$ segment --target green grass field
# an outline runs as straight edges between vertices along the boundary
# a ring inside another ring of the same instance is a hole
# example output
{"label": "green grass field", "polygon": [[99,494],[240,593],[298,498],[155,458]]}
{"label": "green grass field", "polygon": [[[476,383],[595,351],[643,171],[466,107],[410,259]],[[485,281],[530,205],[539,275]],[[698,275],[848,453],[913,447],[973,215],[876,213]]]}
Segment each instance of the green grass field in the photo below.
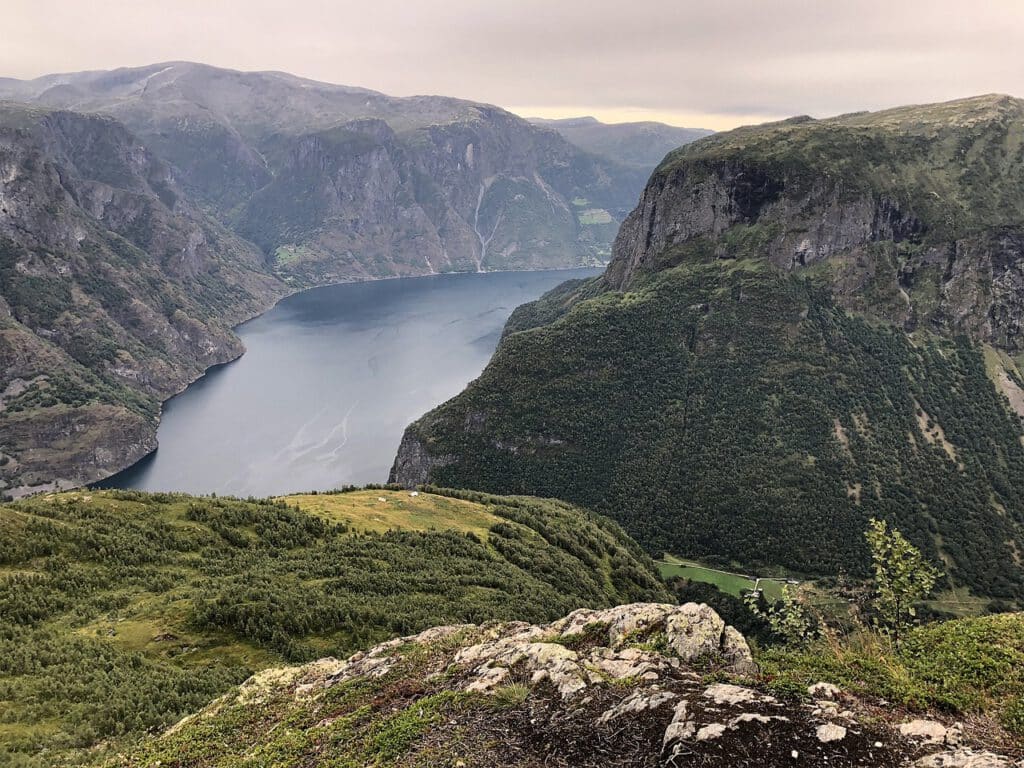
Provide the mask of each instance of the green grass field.
{"label": "green grass field", "polygon": [[473,533],[485,540],[490,528],[501,520],[486,510],[484,505],[468,501],[425,493],[412,496],[406,491],[380,490],[365,490],[338,494],[315,494],[280,497],[281,501],[332,522],[345,524],[356,530],[382,533],[388,530],[422,531],[441,530],[454,530]]}
{"label": "green grass field", "polygon": [[[744,575],[712,568],[692,561],[683,560],[666,554],[664,559],[657,562],[661,576],[665,579],[681,577],[694,581],[712,584],[725,593],[740,597],[746,592],[754,588],[755,580]],[[778,599],[781,595],[781,582],[762,579],[759,585],[769,600]]]}
{"label": "green grass field", "polygon": [[926,601],[928,606],[936,610],[959,617],[973,617],[980,616],[985,613],[987,607],[991,601],[990,598],[974,596],[966,587],[958,587],[951,590],[935,593],[930,600]]}
{"label": "green grass field", "polygon": [[286,266],[308,256],[310,253],[309,249],[301,245],[297,246],[293,245],[282,245],[277,248],[274,255],[274,262],[277,267]]}

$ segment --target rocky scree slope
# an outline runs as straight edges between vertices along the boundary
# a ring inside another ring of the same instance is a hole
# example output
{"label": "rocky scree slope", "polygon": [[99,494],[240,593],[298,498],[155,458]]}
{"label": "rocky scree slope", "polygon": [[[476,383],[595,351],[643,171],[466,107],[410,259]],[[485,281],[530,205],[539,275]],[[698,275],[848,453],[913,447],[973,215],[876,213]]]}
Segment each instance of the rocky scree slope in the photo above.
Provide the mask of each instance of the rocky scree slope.
{"label": "rocky scree slope", "polygon": [[810,687],[808,700],[778,699],[741,678],[755,669],[745,640],[706,605],[638,603],[601,610],[581,609],[545,626],[521,623],[444,626],[382,644],[344,660],[324,659],[305,666],[267,670],[113,764],[137,766],[214,766],[237,760],[265,759],[280,767],[319,763],[391,766],[631,766],[927,766],[1011,768],[1013,759],[967,746],[962,727],[920,720],[845,694],[826,682]]}
{"label": "rocky scree slope", "polygon": [[211,365],[233,359],[243,351],[230,327],[264,309],[288,289],[266,272],[260,251],[203,213],[184,197],[169,166],[151,153],[121,125],[109,118],[0,102],[0,493],[18,495],[56,481],[74,485],[104,477],[152,451],[160,402],[179,391]]}
{"label": "rocky scree slope", "polygon": [[1021,445],[1022,388],[1020,330],[1024,292],[1024,102],[1007,97],[987,97],[816,121],[805,118],[718,134],[680,149],[665,159],[617,236],[612,262],[603,278],[565,285],[514,313],[489,368],[463,393],[409,427],[394,465],[392,480],[564,497],[610,514],[649,549],[823,574],[864,573],[868,559],[861,531],[872,515],[892,521],[949,574],[944,585],[1017,601],[1024,599],[1024,456]]}
{"label": "rocky scree slope", "polygon": [[654,162],[639,169],[581,151],[552,130],[536,127],[496,107],[441,97],[394,98],[363,89],[321,83],[274,72],[237,72],[181,61],[145,67],[47,76],[34,81],[0,81],[0,96],[115,116],[172,165],[183,188],[236,231],[262,246],[281,275],[300,283],[451,271],[566,267],[605,261],[619,221],[632,207]]}

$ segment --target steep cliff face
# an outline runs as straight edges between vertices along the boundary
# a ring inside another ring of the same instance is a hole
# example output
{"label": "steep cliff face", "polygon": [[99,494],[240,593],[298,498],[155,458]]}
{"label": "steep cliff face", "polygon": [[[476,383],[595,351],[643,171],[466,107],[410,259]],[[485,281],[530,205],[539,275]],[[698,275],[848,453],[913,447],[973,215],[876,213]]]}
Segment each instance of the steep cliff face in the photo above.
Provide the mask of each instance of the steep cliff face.
{"label": "steep cliff face", "polygon": [[656,170],[638,206],[625,221],[615,242],[615,258],[606,275],[609,287],[626,290],[639,274],[655,272],[691,257],[699,247],[718,260],[753,255],[784,271],[827,272],[837,301],[853,310],[880,315],[913,329],[919,326],[946,333],[962,332],[1015,353],[1019,351],[1022,226],[1020,207],[1024,197],[1024,101],[1003,96],[987,96],[946,104],[904,108],[819,121],[798,118],[774,125],[734,131],[676,151]]}
{"label": "steep cliff face", "polygon": [[591,221],[570,201],[584,194],[602,196],[602,204],[622,210],[622,190],[591,159],[574,169],[576,151],[555,137],[531,130],[517,119],[498,110],[480,108],[464,120],[396,134],[383,119],[361,119],[312,134],[276,141],[274,178],[245,204],[235,228],[275,257],[275,271],[310,282],[456,271],[559,267],[598,262],[610,239],[613,219]]}
{"label": "steep cliff face", "polygon": [[46,77],[33,81],[0,83],[0,95],[115,116],[172,165],[186,193],[208,206],[224,223],[258,242],[281,275],[302,282],[453,271],[563,267],[607,261],[617,224],[634,203],[652,164],[637,168],[585,153],[551,130],[535,126],[496,107],[440,97],[394,98],[370,91],[309,81],[279,73],[244,73],[179,62],[134,69]]}
{"label": "steep cliff face", "polygon": [[207,217],[182,196],[166,163],[158,160],[114,120],[6,104],[0,110],[0,356],[0,483],[15,496],[42,482],[80,483],[110,474],[152,450],[159,402],[180,390],[211,365],[237,357],[242,348],[230,328],[284,294],[285,286],[265,273],[260,252]]}
{"label": "steep cliff face", "polygon": [[659,167],[616,239],[613,261],[603,277],[554,291],[537,303],[517,310],[488,369],[464,393],[411,425],[395,465],[394,479],[561,496],[615,515],[648,548],[828,573],[861,570],[866,560],[861,532],[869,516],[894,518],[931,556],[946,563],[950,584],[1024,599],[1024,510],[1017,501],[1024,490],[1020,341],[1024,183],[1024,103],[1005,97],[982,97],[959,102],[815,121],[800,119],[716,135],[676,151]]}
{"label": "steep cliff face", "polygon": [[[281,274],[298,275],[309,283],[337,281],[346,278],[410,274],[435,271],[433,264],[453,268],[435,226],[416,199],[414,180],[404,153],[391,129],[381,121],[360,121],[294,140],[281,155],[275,177],[245,204],[237,225],[238,231],[273,256],[273,267]],[[454,266],[472,268],[468,261]]]}

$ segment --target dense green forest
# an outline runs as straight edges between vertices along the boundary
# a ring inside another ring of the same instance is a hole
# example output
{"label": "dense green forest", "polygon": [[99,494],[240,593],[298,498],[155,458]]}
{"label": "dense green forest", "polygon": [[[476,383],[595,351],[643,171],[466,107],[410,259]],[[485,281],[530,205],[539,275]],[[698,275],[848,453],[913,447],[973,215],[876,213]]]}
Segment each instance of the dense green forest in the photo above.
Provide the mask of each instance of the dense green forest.
{"label": "dense green forest", "polygon": [[[379,641],[441,624],[507,619],[550,620],[578,607],[668,598],[648,558],[612,523],[559,502],[465,494],[467,508],[494,521],[486,530],[367,530],[359,504],[379,503],[401,513],[403,492],[371,490],[330,497],[332,515],[303,512],[290,499],[250,501],[110,490],[46,496],[0,506],[0,763],[21,766],[50,766],[81,755],[75,750],[171,724],[261,668],[331,655],[343,656]],[[421,493],[418,502],[443,510],[452,498]]]}
{"label": "dense green forest", "polygon": [[[430,475],[439,484],[564,498],[616,517],[644,546],[724,563],[786,566],[798,572],[863,575],[867,558],[861,531],[870,516],[892,521],[949,574],[949,585],[966,586],[982,595],[1019,600],[1024,596],[1024,576],[1018,555],[1024,550],[1024,453],[1018,424],[988,376],[982,348],[965,338],[947,339],[921,332],[911,337],[896,328],[846,313],[812,276],[782,274],[756,261],[689,262],[651,275],[626,292],[609,292],[583,299],[552,323],[529,329],[531,319],[558,315],[557,308],[531,307],[513,317],[508,334],[484,374],[460,396],[427,415],[410,429],[441,460]],[[563,293],[544,300],[566,305]],[[576,287],[586,295],[592,284]]]}
{"label": "dense green forest", "polygon": [[862,576],[867,560],[861,531],[871,516],[896,524],[947,576],[941,586],[1001,600],[1024,601],[1024,454],[1020,416],[1024,411],[1020,289],[1024,259],[1024,141],[1022,100],[996,95],[818,120],[799,118],[716,134],[671,153],[653,174],[638,206],[622,225],[606,275],[562,286],[514,313],[489,367],[463,393],[411,425],[395,465],[394,479],[563,498],[614,517],[651,552],[752,567],[780,566],[802,574]]}

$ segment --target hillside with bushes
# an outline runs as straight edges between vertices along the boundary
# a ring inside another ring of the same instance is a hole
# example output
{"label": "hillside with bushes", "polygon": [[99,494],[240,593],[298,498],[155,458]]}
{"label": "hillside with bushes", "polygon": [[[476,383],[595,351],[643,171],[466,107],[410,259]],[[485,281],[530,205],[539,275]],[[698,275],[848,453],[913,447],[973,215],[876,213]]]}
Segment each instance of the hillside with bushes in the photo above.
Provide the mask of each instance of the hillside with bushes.
{"label": "hillside with bushes", "polygon": [[580,606],[600,607],[638,600],[669,598],[650,561],[613,523],[559,502],[469,494],[439,495],[372,489],[339,494],[252,501],[109,490],[44,496],[0,506],[0,761],[5,765],[41,767],[86,760],[92,747],[134,739],[147,730],[169,726],[261,669],[328,656],[343,657],[395,636],[414,633],[438,624],[517,620],[548,621]]}

